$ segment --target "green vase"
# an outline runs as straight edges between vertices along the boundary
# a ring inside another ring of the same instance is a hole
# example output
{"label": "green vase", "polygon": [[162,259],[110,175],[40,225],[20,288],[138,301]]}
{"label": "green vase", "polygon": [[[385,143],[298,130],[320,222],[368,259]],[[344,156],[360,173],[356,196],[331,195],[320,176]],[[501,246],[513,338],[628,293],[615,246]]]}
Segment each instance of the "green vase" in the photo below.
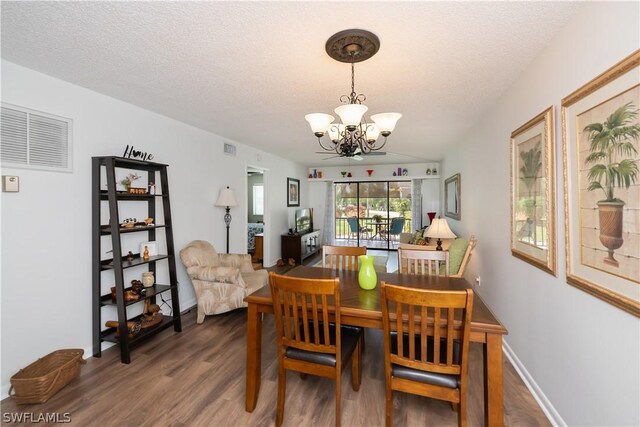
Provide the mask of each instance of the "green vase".
{"label": "green vase", "polygon": [[359,259],[359,268],[358,281],[361,288],[366,290],[370,290],[375,288],[377,283],[377,275],[373,264],[374,256],[362,255],[358,257]]}

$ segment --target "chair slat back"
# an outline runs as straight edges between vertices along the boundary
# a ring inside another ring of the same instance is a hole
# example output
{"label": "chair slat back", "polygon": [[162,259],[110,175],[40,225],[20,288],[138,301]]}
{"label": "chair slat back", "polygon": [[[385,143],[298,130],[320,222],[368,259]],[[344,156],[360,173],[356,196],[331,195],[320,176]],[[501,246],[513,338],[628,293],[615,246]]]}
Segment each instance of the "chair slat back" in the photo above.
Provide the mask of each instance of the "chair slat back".
{"label": "chair slat back", "polygon": [[347,270],[358,271],[358,256],[362,255],[366,255],[367,247],[361,247],[328,246],[323,246],[322,257],[322,267],[337,270]]}
{"label": "chair slat back", "polygon": [[[445,276],[449,275],[449,251],[419,250],[412,250],[399,248],[398,252],[399,262],[399,273],[403,273],[423,275]],[[445,265],[444,274],[440,274],[441,265]]]}
{"label": "chair slat back", "polygon": [[462,368],[467,366],[468,349],[470,325],[473,303],[473,291],[469,289],[461,291],[440,291],[410,288],[382,283],[381,291],[386,369],[395,364],[415,369],[443,374],[462,375]]}
{"label": "chair slat back", "polygon": [[[270,272],[269,276],[275,315],[277,336],[279,347],[279,352],[284,352],[287,346],[309,351],[332,354],[340,354],[340,304],[339,279],[312,279],[298,278],[280,275]],[[331,344],[330,333],[330,320],[335,322],[335,342]]]}

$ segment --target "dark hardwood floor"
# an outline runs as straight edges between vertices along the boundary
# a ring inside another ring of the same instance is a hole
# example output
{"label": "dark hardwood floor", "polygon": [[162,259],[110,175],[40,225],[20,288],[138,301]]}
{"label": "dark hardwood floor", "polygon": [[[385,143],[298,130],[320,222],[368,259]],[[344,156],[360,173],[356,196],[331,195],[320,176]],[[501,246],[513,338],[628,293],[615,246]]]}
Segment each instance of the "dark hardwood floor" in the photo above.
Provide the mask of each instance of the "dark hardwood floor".
{"label": "dark hardwood floor", "polygon": [[[101,358],[89,358],[82,368],[81,375],[46,403],[39,405],[17,405],[9,398],[2,401],[2,420],[5,425],[9,414],[30,413],[34,416],[49,413],[69,413],[72,425],[85,426],[270,426],[274,424],[277,386],[277,368],[274,317],[266,314],[263,332],[263,367],[262,384],[257,406],[253,413],[245,412],[245,347],[246,309],[240,309],[222,315],[208,316],[202,325],[195,324],[195,310],[183,316],[183,332],[177,334],[170,330],[164,331],[133,350],[131,365],[120,364],[118,349],[114,347],[104,352]],[[342,425],[347,426],[380,426],[384,424],[384,378],[381,331],[367,330],[362,385],[358,393],[351,389],[348,372],[344,372],[342,396]],[[292,426],[330,426],[334,424],[334,383],[327,379],[309,376],[304,380],[294,373],[288,373],[284,424]],[[457,426],[457,417],[448,403],[401,393],[394,393],[394,425],[399,426]],[[526,426],[551,425],[509,362],[504,361],[505,424],[511,426]],[[468,421],[470,426],[483,425],[482,346],[473,344],[470,352]]]}

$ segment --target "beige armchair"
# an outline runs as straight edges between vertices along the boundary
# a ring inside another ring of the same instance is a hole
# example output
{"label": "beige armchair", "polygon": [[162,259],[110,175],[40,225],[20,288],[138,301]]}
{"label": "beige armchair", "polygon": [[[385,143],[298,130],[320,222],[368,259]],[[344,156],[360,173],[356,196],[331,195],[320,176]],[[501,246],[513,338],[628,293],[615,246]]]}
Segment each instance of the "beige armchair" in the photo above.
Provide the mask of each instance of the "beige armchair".
{"label": "beige armchair", "polygon": [[197,301],[197,324],[203,323],[205,315],[219,314],[238,308],[248,306],[243,300],[245,296],[268,284],[269,278],[266,270],[254,270],[251,261],[251,256],[247,254],[218,254],[210,243],[202,240],[194,240],[180,251],[180,256],[194,287]]}

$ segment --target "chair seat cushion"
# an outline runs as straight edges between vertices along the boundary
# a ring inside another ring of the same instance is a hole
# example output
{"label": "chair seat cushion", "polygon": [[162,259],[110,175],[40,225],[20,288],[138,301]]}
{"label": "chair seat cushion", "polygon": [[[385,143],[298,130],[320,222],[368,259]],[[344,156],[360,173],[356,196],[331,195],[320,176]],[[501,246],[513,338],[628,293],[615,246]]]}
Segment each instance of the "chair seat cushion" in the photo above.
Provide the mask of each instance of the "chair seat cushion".
{"label": "chair seat cushion", "polygon": [[392,364],[392,377],[401,378],[414,381],[455,389],[460,387],[460,377],[457,375],[452,375],[429,372]]}
{"label": "chair seat cushion", "polygon": [[[420,382],[452,388],[458,388],[460,379],[459,375],[454,375],[435,373],[412,368],[408,368],[403,366],[392,364],[392,376]],[[454,340],[453,347],[453,362],[457,364],[460,363],[460,356],[461,344],[459,340]],[[426,358],[428,362],[433,362],[434,340],[432,336],[427,336],[427,346],[428,352]],[[421,339],[420,335],[415,335],[415,359],[421,360]],[[403,352],[402,356],[409,357],[409,337],[407,333],[403,333]],[[391,353],[398,354],[397,341],[397,332],[391,332]],[[446,361],[446,339],[441,338],[440,351],[440,361]]]}
{"label": "chair seat cushion", "polygon": [[[347,325],[341,325],[341,347],[342,353],[341,362],[343,366],[346,364],[358,343],[363,332],[363,328]],[[321,353],[303,350],[292,347],[287,347],[285,354],[286,357],[313,363],[329,366],[336,366],[336,359],[335,355],[325,353]],[[331,323],[329,327],[330,329],[330,340],[331,344],[335,344],[335,324]],[[309,328],[310,340],[314,341],[314,334],[312,328]]]}

